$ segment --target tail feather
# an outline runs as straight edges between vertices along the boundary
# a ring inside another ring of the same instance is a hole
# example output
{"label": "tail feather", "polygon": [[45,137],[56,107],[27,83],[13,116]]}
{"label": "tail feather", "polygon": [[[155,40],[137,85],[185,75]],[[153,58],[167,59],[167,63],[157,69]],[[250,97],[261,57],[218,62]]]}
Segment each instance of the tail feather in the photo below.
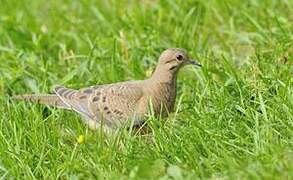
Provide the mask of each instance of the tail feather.
{"label": "tail feather", "polygon": [[24,95],[17,95],[13,96],[13,99],[18,100],[23,100],[27,101],[34,102],[47,105],[53,106],[64,109],[70,109],[70,107],[64,103],[63,102],[57,95],[51,94],[26,94]]}

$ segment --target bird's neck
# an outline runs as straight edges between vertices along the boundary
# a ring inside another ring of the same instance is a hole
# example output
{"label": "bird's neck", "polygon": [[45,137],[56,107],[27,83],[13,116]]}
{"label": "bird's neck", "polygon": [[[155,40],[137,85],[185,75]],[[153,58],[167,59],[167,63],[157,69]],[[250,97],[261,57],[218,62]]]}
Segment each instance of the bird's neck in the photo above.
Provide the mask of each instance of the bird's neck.
{"label": "bird's neck", "polygon": [[169,71],[164,71],[164,69],[159,69],[157,68],[154,72],[152,76],[148,81],[149,82],[149,86],[145,88],[149,89],[150,94],[155,112],[160,113],[161,109],[162,111],[163,114],[161,115],[165,115],[173,111],[174,104],[176,97],[176,85],[177,73],[173,73]]}
{"label": "bird's neck", "polygon": [[176,84],[177,74],[177,72],[173,72],[169,71],[169,69],[161,67],[157,67],[152,75],[150,79],[151,81],[159,83]]}

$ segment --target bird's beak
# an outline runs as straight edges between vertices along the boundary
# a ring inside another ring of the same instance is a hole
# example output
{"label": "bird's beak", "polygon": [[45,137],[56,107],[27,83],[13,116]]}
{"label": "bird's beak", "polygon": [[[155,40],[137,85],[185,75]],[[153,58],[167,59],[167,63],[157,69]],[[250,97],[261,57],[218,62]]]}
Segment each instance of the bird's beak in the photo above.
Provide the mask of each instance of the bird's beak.
{"label": "bird's beak", "polygon": [[195,60],[189,60],[185,63],[188,64],[190,64],[195,66],[202,67],[202,65],[198,62]]}

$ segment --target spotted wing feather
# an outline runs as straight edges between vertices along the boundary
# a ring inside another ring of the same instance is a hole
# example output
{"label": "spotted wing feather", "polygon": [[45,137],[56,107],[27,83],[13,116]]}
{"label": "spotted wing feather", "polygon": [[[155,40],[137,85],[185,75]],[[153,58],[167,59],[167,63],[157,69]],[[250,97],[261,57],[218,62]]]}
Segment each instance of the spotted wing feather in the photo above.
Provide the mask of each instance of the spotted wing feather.
{"label": "spotted wing feather", "polygon": [[91,112],[96,116],[100,116],[100,120],[101,118],[107,126],[113,127],[122,123],[126,120],[132,118],[135,112],[136,107],[138,104],[139,100],[143,95],[142,89],[134,84],[118,84],[114,85],[96,87],[95,90],[89,100],[89,107]]}
{"label": "spotted wing feather", "polygon": [[55,92],[65,104],[71,107],[72,109],[81,114],[89,119],[96,121],[103,121],[104,124],[110,127],[113,127],[132,117],[132,116],[139,101],[143,94],[142,90],[138,86],[131,84],[116,84],[114,85],[105,85],[93,87],[85,88],[80,90],[76,90],[70,89],[60,86],[55,88]]}
{"label": "spotted wing feather", "polygon": [[54,90],[55,92],[62,101],[74,110],[87,118],[91,119],[93,118],[93,114],[89,111],[88,104],[88,99],[90,95],[90,93],[84,93],[86,92],[71,89],[60,86],[56,86]]}

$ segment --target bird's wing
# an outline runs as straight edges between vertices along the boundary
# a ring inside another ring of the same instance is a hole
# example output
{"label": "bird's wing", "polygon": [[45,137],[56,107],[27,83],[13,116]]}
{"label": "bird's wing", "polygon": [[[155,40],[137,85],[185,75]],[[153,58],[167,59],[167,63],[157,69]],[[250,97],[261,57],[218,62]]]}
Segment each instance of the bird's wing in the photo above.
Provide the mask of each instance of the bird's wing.
{"label": "bird's wing", "polygon": [[67,88],[60,86],[58,86],[54,88],[54,90],[57,96],[68,106],[75,111],[84,116],[90,119],[94,118],[93,117],[93,114],[89,111],[88,104],[88,100],[91,93],[83,92],[81,92],[77,90]]}
{"label": "bird's wing", "polygon": [[122,123],[133,116],[136,108],[143,94],[142,88],[135,84],[129,83],[119,83],[121,84],[116,84],[105,86],[96,87],[94,94],[89,100],[89,108],[92,113],[99,119],[99,118],[103,120],[105,124],[111,127],[118,125]]}
{"label": "bird's wing", "polygon": [[55,88],[55,92],[62,101],[69,106],[74,110],[79,113],[91,119],[95,119],[97,121],[103,120],[104,123],[109,126],[112,126],[120,122],[121,120],[131,118],[131,116],[134,112],[136,106],[139,100],[143,95],[142,89],[137,86],[130,83],[123,83],[119,84],[114,84],[98,86],[86,88],[80,90],[76,90],[70,89],[60,86]]}

